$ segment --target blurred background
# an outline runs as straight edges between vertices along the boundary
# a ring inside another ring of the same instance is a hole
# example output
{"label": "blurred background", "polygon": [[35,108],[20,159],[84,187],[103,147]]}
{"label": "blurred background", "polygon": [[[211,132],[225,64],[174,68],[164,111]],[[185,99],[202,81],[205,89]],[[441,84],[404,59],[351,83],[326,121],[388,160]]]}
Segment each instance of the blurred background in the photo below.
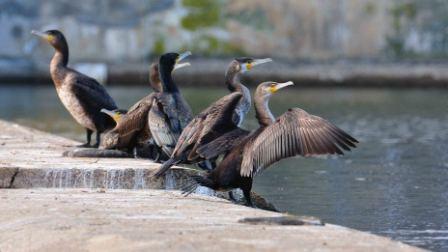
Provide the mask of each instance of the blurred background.
{"label": "blurred background", "polygon": [[[448,58],[447,3],[443,0],[332,0],[283,0],[277,1],[267,0],[247,1],[227,0],[82,0],[77,1],[63,0],[55,1],[47,0],[0,0],[0,33],[2,45],[0,49],[0,79],[7,82],[27,80],[48,79],[48,62],[52,54],[53,49],[30,35],[32,29],[44,30],[57,28],[65,32],[71,51],[70,60],[71,64],[84,63],[99,63],[98,72],[107,74],[104,78],[112,83],[145,84],[147,64],[163,52],[190,50],[197,57],[209,60],[200,70],[209,74],[222,74],[229,58],[241,55],[269,56],[280,62],[288,63],[262,74],[279,75],[295,79],[303,79],[309,84],[343,83],[347,85],[368,82],[372,85],[400,85],[399,79],[410,79],[408,85],[423,85],[418,81],[425,79],[425,85],[446,85],[446,67],[439,64]],[[403,63],[420,63],[412,67]],[[298,68],[299,63],[306,64]],[[187,84],[192,84],[191,80],[187,80]],[[375,76],[375,82],[370,81]]]}
{"label": "blurred background", "polygon": [[[295,87],[275,94],[270,106],[277,116],[290,107],[299,107],[330,120],[360,140],[359,148],[344,156],[324,159],[309,159],[295,158],[280,162],[256,179],[255,191],[274,203],[281,210],[296,214],[317,216],[325,221],[383,235],[414,245],[437,251],[448,251],[448,0],[249,0],[68,0],[0,0],[0,118],[16,122],[82,141],[84,137],[83,129],[72,119],[58,99],[49,74],[49,65],[54,49],[30,34],[31,30],[59,29],[64,32],[69,44],[71,66],[98,79],[122,108],[127,108],[149,92],[147,70],[149,64],[168,51],[193,51],[192,66],[175,72],[175,80],[196,114],[227,92],[224,86],[224,71],[232,58],[241,56],[270,57],[275,61],[248,72],[243,80],[252,89],[262,81],[295,81]],[[252,111],[245,123],[246,128],[253,129],[257,127]]]}

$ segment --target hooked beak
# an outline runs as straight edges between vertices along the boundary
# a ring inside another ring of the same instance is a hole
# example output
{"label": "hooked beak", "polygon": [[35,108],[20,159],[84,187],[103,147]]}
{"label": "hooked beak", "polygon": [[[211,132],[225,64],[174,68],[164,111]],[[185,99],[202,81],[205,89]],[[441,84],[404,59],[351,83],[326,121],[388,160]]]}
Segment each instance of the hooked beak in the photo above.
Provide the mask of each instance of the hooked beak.
{"label": "hooked beak", "polygon": [[277,83],[277,85],[275,85],[275,86],[271,88],[271,92],[274,93],[283,88],[289,86],[294,85],[295,84],[291,81],[287,81],[289,82],[281,83]]}
{"label": "hooked beak", "polygon": [[46,33],[34,30],[32,30],[31,33],[32,34],[42,38],[48,41],[52,38]]}
{"label": "hooked beak", "polygon": [[178,60],[177,58],[176,63],[173,70],[177,70],[177,69],[181,68],[192,65],[188,62],[183,63],[179,63],[184,59],[193,54],[189,51],[186,52],[185,52],[179,55]]}
{"label": "hooked beak", "polygon": [[264,59],[256,59],[249,63],[247,63],[243,64],[242,68],[242,72],[245,72],[250,70],[255,66],[270,62],[273,60],[270,58],[266,58]]}
{"label": "hooked beak", "polygon": [[121,120],[121,114],[117,112],[108,110],[104,108],[99,111],[108,115],[117,123]]}

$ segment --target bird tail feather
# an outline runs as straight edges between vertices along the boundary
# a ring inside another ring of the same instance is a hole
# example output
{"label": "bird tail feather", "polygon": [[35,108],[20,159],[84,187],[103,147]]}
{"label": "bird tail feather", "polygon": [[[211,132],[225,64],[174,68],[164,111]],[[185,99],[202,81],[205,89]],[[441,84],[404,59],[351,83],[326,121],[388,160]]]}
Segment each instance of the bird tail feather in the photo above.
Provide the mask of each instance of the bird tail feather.
{"label": "bird tail feather", "polygon": [[171,167],[177,163],[177,160],[171,158],[169,159],[163,163],[154,175],[155,177],[159,177],[165,174],[167,170],[171,168]]}

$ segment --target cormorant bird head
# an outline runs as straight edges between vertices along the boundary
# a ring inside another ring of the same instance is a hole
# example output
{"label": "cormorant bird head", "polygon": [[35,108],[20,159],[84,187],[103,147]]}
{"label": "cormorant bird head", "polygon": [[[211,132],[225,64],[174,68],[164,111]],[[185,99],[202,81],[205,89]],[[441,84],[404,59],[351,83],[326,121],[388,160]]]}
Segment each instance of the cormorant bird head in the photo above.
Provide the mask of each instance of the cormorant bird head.
{"label": "cormorant bird head", "polygon": [[273,60],[270,58],[260,59],[256,59],[248,57],[241,57],[239,58],[235,58],[235,59],[231,64],[235,69],[237,71],[242,73],[246,72],[250,70],[255,66],[266,63],[270,62]]}
{"label": "cormorant bird head", "polygon": [[50,44],[57,50],[61,51],[67,49],[67,43],[65,38],[63,34],[58,30],[48,30],[44,32],[41,32],[33,30],[31,33],[34,35],[39,36]]}
{"label": "cormorant bird head", "polygon": [[290,81],[283,83],[281,83],[269,81],[268,82],[264,82],[258,85],[255,94],[257,97],[261,97],[265,99],[270,97],[271,95],[275,93],[279,90],[283,88],[295,84],[291,81]]}
{"label": "cormorant bird head", "polygon": [[159,66],[165,68],[170,71],[181,68],[186,66],[190,66],[190,62],[180,63],[180,62],[187,57],[191,55],[191,51],[187,51],[187,52],[181,54],[170,52],[172,53],[166,53],[161,56],[159,60]]}
{"label": "cormorant bird head", "polygon": [[161,92],[162,90],[161,82],[160,80],[158,63],[154,63],[150,65],[149,70],[149,78],[151,87],[157,92]]}
{"label": "cormorant bird head", "polygon": [[119,110],[109,110],[104,108],[99,111],[106,114],[109,116],[118,124],[122,119],[123,114],[125,114],[124,111],[117,109]]}

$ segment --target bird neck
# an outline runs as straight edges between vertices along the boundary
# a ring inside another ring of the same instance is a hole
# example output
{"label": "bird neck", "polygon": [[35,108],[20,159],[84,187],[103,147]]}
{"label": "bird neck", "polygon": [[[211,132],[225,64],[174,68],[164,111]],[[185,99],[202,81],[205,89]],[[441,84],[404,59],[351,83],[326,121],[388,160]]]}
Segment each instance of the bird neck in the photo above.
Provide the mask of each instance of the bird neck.
{"label": "bird neck", "polygon": [[149,77],[150,83],[150,85],[155,92],[160,92],[162,91],[162,87],[161,82],[159,76],[159,71],[155,69],[151,68],[150,71]]}
{"label": "bird neck", "polygon": [[53,57],[51,62],[52,64],[61,66],[66,67],[68,63],[69,55],[69,51],[67,43],[64,40],[59,43],[60,44],[54,45],[55,51],[55,53]]}
{"label": "bird neck", "polygon": [[227,86],[227,87],[230,92],[241,91],[243,84],[240,81],[240,72],[232,68],[230,68],[226,73],[225,78],[225,82]]}
{"label": "bird neck", "polygon": [[51,61],[50,66],[50,72],[53,80],[56,85],[62,84],[62,80],[68,63],[69,53],[68,46],[66,45],[67,44],[56,47],[55,48],[55,53]]}
{"label": "bird neck", "polygon": [[271,112],[269,108],[269,97],[260,96],[256,96],[255,99],[255,107],[256,117],[260,125],[260,126],[265,127],[275,122],[275,118]]}
{"label": "bird neck", "polygon": [[160,65],[159,68],[160,79],[163,87],[163,91],[166,92],[178,92],[178,89],[172,78],[172,74],[171,76],[172,71],[172,67],[170,68],[166,66],[162,65]]}

